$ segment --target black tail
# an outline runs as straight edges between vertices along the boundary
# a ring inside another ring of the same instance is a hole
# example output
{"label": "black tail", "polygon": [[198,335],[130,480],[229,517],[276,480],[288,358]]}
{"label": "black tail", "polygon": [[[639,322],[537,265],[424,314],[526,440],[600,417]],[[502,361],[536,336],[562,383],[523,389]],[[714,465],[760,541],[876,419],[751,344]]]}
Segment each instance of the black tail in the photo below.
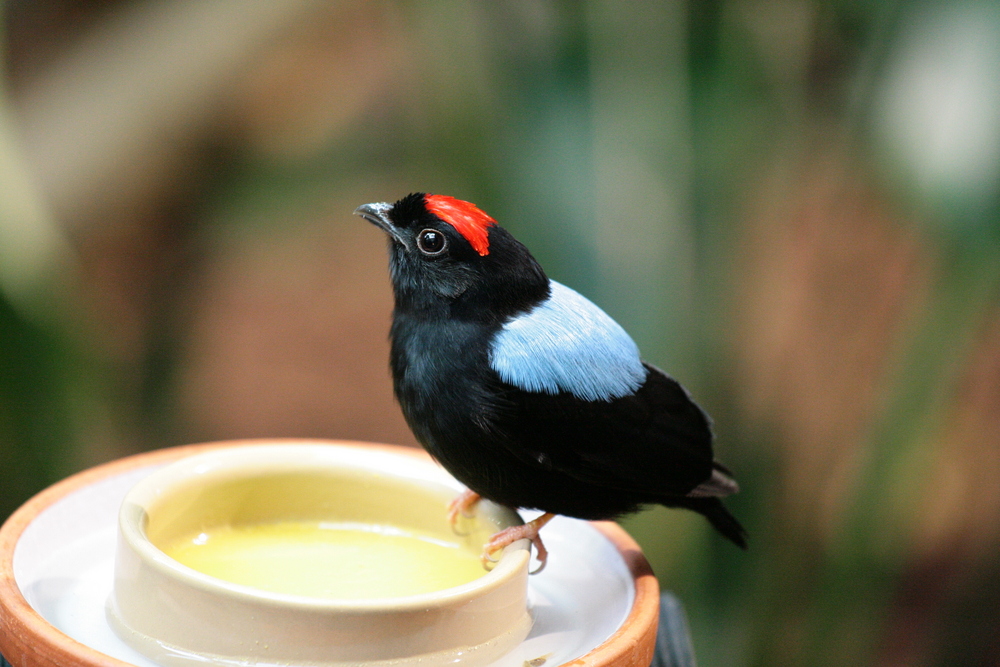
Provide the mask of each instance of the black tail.
{"label": "black tail", "polygon": [[742,549],[747,549],[747,533],[737,519],[725,508],[720,499],[715,497],[671,499],[671,503],[664,503],[670,506],[683,507],[699,513],[706,517],[713,527],[720,533]]}

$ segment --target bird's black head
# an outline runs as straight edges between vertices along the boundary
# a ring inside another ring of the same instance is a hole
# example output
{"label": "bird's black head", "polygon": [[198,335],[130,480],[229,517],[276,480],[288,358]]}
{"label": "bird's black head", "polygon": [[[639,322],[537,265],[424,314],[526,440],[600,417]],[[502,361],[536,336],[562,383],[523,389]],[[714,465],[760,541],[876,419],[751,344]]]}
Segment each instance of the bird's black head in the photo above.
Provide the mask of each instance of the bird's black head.
{"label": "bird's black head", "polygon": [[503,321],[543,300],[549,293],[548,279],[528,250],[489,216],[472,204],[446,196],[412,193],[393,204],[374,203],[361,206],[354,212],[387,232],[390,240],[390,271],[398,310],[421,313],[428,316],[459,317],[488,321]]}

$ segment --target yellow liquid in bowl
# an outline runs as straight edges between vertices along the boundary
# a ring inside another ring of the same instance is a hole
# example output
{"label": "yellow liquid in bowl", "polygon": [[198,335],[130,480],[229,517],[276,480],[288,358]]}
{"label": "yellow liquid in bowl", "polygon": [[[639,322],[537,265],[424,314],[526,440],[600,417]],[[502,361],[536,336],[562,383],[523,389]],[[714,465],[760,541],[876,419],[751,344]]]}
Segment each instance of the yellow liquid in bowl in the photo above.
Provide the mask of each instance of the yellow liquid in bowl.
{"label": "yellow liquid in bowl", "polygon": [[191,568],[217,578],[267,591],[320,598],[345,599],[366,599],[408,596],[441,590],[467,583],[485,574],[478,555],[461,545],[429,535],[387,526],[346,523],[284,522],[280,523],[219,527],[178,540],[161,548],[170,557]]}

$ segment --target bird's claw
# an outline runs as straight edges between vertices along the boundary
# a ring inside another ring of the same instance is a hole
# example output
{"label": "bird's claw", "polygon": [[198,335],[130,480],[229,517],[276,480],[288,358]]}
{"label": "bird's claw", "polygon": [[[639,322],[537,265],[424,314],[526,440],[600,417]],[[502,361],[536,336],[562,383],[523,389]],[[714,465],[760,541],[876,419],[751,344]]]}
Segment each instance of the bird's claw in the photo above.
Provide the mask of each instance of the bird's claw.
{"label": "bird's claw", "polygon": [[520,539],[528,539],[535,548],[535,556],[539,566],[529,574],[538,574],[544,569],[547,563],[548,553],[539,535],[540,529],[552,519],[555,515],[547,513],[523,525],[509,527],[493,535],[485,546],[481,558],[484,568],[489,569],[498,562],[500,558],[493,558],[491,554],[499,551]]}
{"label": "bird's claw", "polygon": [[461,536],[467,535],[458,529],[458,523],[460,516],[471,520],[475,515],[474,508],[481,498],[480,495],[470,490],[466,490],[449,502],[447,510],[447,519],[452,528],[455,533]]}

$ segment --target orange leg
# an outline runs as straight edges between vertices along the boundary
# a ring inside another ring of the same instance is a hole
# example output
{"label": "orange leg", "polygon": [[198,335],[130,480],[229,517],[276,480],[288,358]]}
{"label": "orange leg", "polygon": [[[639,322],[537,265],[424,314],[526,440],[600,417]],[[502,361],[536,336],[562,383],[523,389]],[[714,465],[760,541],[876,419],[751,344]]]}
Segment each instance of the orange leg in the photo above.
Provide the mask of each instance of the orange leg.
{"label": "orange leg", "polygon": [[529,539],[536,549],[536,557],[540,566],[531,573],[536,574],[542,571],[546,565],[548,553],[539,535],[539,530],[556,516],[551,513],[546,513],[525,524],[508,528],[493,535],[490,540],[485,546],[482,557],[485,566],[487,562],[495,562],[491,554],[521,539]]}
{"label": "orange leg", "polygon": [[474,515],[473,509],[480,500],[482,496],[472,491],[467,489],[455,498],[448,504],[447,519],[454,530],[460,515],[471,519]]}

